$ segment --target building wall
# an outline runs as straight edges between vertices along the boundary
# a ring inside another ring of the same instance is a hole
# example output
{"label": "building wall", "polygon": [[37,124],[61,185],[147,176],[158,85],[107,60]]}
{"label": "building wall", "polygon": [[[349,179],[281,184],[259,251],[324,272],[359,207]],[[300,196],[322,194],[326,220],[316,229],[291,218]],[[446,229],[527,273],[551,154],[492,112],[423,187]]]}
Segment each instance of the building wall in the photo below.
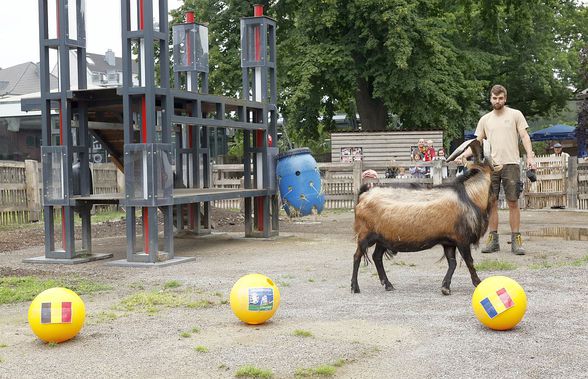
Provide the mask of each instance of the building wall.
{"label": "building wall", "polygon": [[6,160],[23,161],[26,159],[30,159],[40,161],[41,131],[28,129],[15,132],[8,130],[7,126],[0,125],[0,160]]}
{"label": "building wall", "polygon": [[426,140],[431,139],[436,149],[443,147],[443,131],[439,130],[430,131],[423,130],[419,131],[398,131],[376,132],[355,132],[331,133],[331,156],[332,162],[341,162],[348,158],[345,154],[342,161],[342,153],[361,149],[362,159],[366,166],[372,165],[384,165],[388,162],[393,159],[399,162],[410,162],[412,147],[417,146],[418,140],[422,138]]}

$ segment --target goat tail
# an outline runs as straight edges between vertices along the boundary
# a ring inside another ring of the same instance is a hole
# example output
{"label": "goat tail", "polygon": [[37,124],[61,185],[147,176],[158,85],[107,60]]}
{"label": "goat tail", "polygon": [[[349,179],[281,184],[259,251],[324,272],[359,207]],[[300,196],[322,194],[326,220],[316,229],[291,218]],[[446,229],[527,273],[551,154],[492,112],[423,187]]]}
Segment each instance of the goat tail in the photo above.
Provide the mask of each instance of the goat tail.
{"label": "goat tail", "polygon": [[385,257],[388,259],[392,259],[393,257],[393,256],[397,255],[398,252],[397,251],[393,251],[388,249],[387,248],[384,252]]}

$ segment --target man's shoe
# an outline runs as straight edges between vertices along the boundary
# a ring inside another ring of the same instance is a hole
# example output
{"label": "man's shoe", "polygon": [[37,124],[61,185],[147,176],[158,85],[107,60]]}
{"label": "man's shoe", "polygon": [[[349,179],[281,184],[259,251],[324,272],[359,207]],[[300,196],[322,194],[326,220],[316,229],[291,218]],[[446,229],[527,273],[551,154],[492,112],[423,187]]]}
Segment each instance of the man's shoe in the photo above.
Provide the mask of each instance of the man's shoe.
{"label": "man's shoe", "polygon": [[521,234],[517,232],[518,233],[512,233],[511,240],[511,245],[512,253],[516,255],[525,255],[525,250],[522,246],[523,242]]}
{"label": "man's shoe", "polygon": [[498,233],[494,231],[488,234],[487,242],[485,247],[480,251],[483,253],[492,253],[497,252],[500,250]]}

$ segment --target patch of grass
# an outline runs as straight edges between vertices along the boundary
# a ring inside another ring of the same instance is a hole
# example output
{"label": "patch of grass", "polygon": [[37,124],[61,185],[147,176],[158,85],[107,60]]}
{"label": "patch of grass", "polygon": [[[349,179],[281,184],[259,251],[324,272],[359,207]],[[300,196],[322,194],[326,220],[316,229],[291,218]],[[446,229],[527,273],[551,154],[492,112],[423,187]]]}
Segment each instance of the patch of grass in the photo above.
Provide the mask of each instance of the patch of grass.
{"label": "patch of grass", "polygon": [[251,365],[246,365],[239,368],[235,373],[235,377],[248,378],[260,378],[265,379],[273,377],[273,373],[269,370],[263,370]]}
{"label": "patch of grass", "polygon": [[484,261],[477,263],[474,265],[477,271],[507,271],[514,270],[518,267],[514,263],[498,260],[484,260]]}
{"label": "patch of grass", "polygon": [[0,358],[0,363],[3,363],[4,361],[4,360],[1,356]]}
{"label": "patch of grass", "polygon": [[309,283],[313,283],[316,281],[312,278],[309,278],[308,281]]}
{"label": "patch of grass", "polygon": [[335,375],[337,368],[341,367],[348,363],[349,361],[345,359],[341,358],[331,364],[322,365],[312,368],[303,368],[297,369],[294,376],[298,378],[303,377],[331,377]]}
{"label": "patch of grass", "polygon": [[164,284],[164,288],[167,289],[171,289],[180,287],[182,285],[179,281],[175,280],[170,280],[172,281],[169,281]]}
{"label": "patch of grass", "polygon": [[201,353],[207,353],[209,351],[207,347],[201,345],[197,345],[199,346],[194,347],[194,350]]}
{"label": "patch of grass", "polygon": [[130,283],[130,288],[136,290],[144,290],[145,288],[143,284],[141,283],[132,283],[131,285]]}
{"label": "patch of grass", "polygon": [[577,259],[571,262],[569,265],[579,267],[588,264],[588,255],[585,255],[584,257]]}
{"label": "patch of grass", "polygon": [[96,323],[104,323],[116,320],[120,317],[120,315],[114,312],[104,311],[100,312],[89,316]]}
{"label": "patch of grass", "polygon": [[143,311],[149,313],[156,313],[163,307],[169,307],[171,308],[181,306],[183,301],[178,294],[166,292],[153,291],[151,292],[140,292],[129,296],[123,299],[115,308],[116,309],[126,311]]}
{"label": "patch of grass", "polygon": [[202,328],[197,327],[193,327],[191,330],[191,332],[196,334],[199,333],[200,333],[201,329]]}
{"label": "patch of grass", "polygon": [[122,211],[104,211],[106,212],[101,212],[97,213],[94,215],[92,215],[92,224],[109,221],[118,221],[126,218],[126,212]]}
{"label": "patch of grass", "polygon": [[55,287],[65,287],[75,292],[80,295],[111,290],[113,287],[82,278],[66,278],[42,279],[31,276],[25,276],[23,277],[6,277],[0,278],[0,304],[8,304],[27,301],[31,301],[41,292],[47,289]]}
{"label": "patch of grass", "polygon": [[223,296],[223,293],[218,291],[216,292],[214,292],[214,296],[216,296],[220,298],[224,297]]}
{"label": "patch of grass", "polygon": [[216,304],[214,302],[210,300],[204,299],[205,300],[201,300],[190,302],[189,301],[186,305],[187,308],[198,309],[211,307],[212,306]]}
{"label": "patch of grass", "polygon": [[174,308],[183,307],[195,309],[211,307],[216,304],[212,301],[207,299],[199,299],[195,300],[191,297],[192,293],[187,289],[181,292],[173,291],[160,291],[156,290],[140,292],[129,296],[123,299],[118,305],[114,306],[114,310],[118,310],[132,312],[145,312],[151,314],[157,313],[163,308]]}
{"label": "patch of grass", "polygon": [[3,343],[1,343],[0,346],[0,348],[4,348],[8,347],[8,345]]}
{"label": "patch of grass", "polygon": [[336,367],[329,365],[323,365],[313,368],[307,368],[297,369],[294,376],[298,378],[303,377],[331,377],[335,375],[336,371]]}
{"label": "patch of grass", "polygon": [[185,332],[181,332],[180,335],[180,337],[184,338],[188,338],[191,337],[191,333],[189,332],[183,331]]}
{"label": "patch of grass", "polygon": [[47,345],[48,347],[53,348],[57,347],[58,345],[58,343],[56,342],[48,342]]}
{"label": "patch of grass", "polygon": [[290,283],[282,280],[278,280],[277,283],[276,283],[278,287],[290,287]]}
{"label": "patch of grass", "polygon": [[545,269],[554,267],[555,266],[547,261],[541,261],[543,262],[534,263],[529,265],[529,268],[532,269]]}
{"label": "patch of grass", "polygon": [[570,261],[551,263],[546,260],[536,263],[530,264],[529,267],[531,269],[545,269],[570,266],[576,267],[580,267],[588,264],[588,254],[586,256]]}
{"label": "patch of grass", "polygon": [[314,335],[309,331],[308,331],[300,329],[297,329],[292,332],[293,337],[294,336],[303,337],[311,337]]}

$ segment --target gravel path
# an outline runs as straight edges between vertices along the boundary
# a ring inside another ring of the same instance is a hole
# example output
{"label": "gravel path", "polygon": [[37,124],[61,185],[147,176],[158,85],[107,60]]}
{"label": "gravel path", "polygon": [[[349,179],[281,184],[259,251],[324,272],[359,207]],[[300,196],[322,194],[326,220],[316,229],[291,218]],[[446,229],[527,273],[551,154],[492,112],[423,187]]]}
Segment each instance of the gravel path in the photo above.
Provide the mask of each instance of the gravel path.
{"label": "gravel path", "polygon": [[[196,260],[179,265],[149,269],[111,267],[99,262],[73,266],[24,264],[21,259],[42,255],[43,247],[7,251],[0,255],[1,275],[80,276],[113,286],[111,291],[83,296],[87,311],[86,325],[75,339],[56,346],[47,345],[36,339],[27,324],[28,303],[0,305],[0,347],[0,374],[1,378],[148,378],[232,378],[239,367],[247,364],[272,371],[275,378],[294,378],[297,370],[338,362],[334,376],[340,378],[521,378],[588,377],[588,319],[588,264],[573,266],[571,262],[588,256],[587,236],[582,242],[555,237],[529,237],[526,246],[529,253],[522,257],[505,252],[510,246],[503,241],[503,251],[489,256],[474,252],[475,262],[497,259],[515,264],[517,269],[506,272],[480,272],[481,279],[497,274],[509,276],[521,284],[528,295],[528,311],[522,322],[513,331],[497,332],[486,329],[475,319],[470,304],[473,288],[465,264],[459,264],[453,279],[451,296],[441,296],[440,284],[447,267],[440,246],[424,252],[400,254],[384,263],[395,291],[387,292],[380,286],[374,266],[361,267],[359,277],[362,294],[351,294],[349,289],[354,243],[351,229],[353,212],[338,212],[299,221],[283,220],[279,237],[267,240],[242,239],[242,226],[228,224],[211,236],[177,239],[176,255],[197,256]],[[238,321],[227,302],[232,285],[241,276],[251,272],[264,273],[279,285],[282,301],[276,315],[264,325],[248,326]],[[155,313],[116,310],[122,299],[141,291],[160,290],[172,280],[182,284],[173,291],[209,300],[212,305],[202,308],[174,307],[162,309]],[[560,225],[583,227],[588,226],[588,213],[563,211],[541,212],[526,211],[522,213],[525,231]],[[120,237],[95,239],[96,252],[113,252],[118,260],[125,255],[126,240]],[[508,230],[508,216],[501,212],[501,233]],[[293,336],[296,329],[311,332],[311,337]],[[196,346],[205,346],[208,352],[194,351]],[[190,336],[180,336],[188,330]]]}

